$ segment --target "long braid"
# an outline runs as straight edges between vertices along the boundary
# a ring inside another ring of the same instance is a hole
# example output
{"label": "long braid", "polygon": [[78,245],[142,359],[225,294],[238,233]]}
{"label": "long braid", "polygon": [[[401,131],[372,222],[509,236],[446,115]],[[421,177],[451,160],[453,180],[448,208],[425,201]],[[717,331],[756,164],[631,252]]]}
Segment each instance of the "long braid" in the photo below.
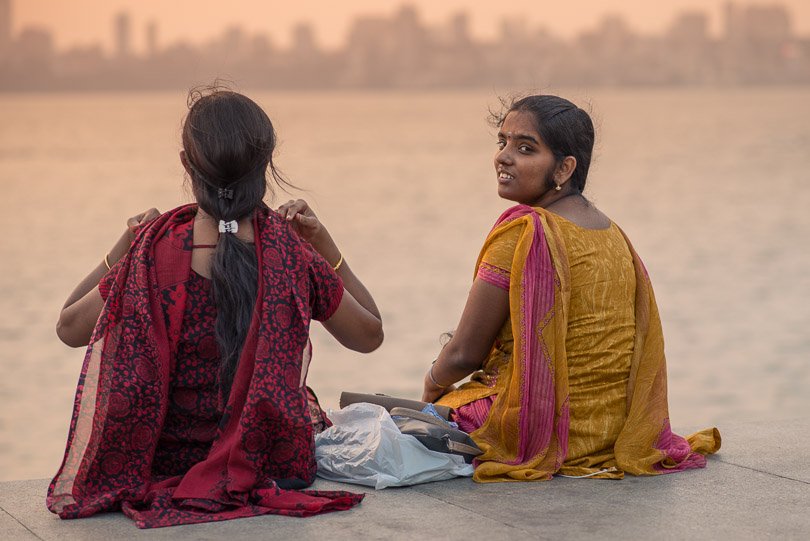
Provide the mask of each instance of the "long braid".
{"label": "long braid", "polygon": [[[238,221],[251,216],[261,207],[268,187],[266,177],[268,166],[276,177],[271,158],[277,140],[272,123],[260,107],[246,97],[234,92],[215,89],[210,93],[195,92],[196,98],[190,98],[190,110],[183,129],[183,143],[191,175],[193,192],[201,209],[216,220]],[[211,261],[212,292],[217,311],[215,334],[220,356],[219,385],[223,397],[227,400],[249,328],[256,300],[259,271],[255,248],[230,233],[221,233]]]}

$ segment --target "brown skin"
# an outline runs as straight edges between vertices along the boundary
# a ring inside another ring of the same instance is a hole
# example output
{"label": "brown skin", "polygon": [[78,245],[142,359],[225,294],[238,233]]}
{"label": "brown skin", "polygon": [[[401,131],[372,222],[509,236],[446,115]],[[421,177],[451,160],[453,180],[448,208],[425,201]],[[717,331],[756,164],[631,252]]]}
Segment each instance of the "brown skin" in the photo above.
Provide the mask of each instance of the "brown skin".
{"label": "brown skin", "polygon": [[[103,259],[77,286],[65,302],[60,314],[56,330],[58,336],[65,344],[74,347],[86,346],[89,342],[93,330],[104,303],[98,288],[98,283],[108,270]],[[127,253],[139,227],[145,223],[154,219],[160,215],[158,209],[152,208],[128,219],[127,228],[107,254],[107,261],[112,266]]]}
{"label": "brown skin", "polygon": [[[583,197],[570,181],[576,167],[576,159],[570,155],[558,161],[539,135],[531,114],[514,110],[507,115],[498,134],[498,148],[494,160],[499,197],[519,203],[546,209],[588,229],[603,229],[610,226],[610,220]],[[422,401],[433,402],[455,387],[451,385],[481,368],[499,331],[509,316],[509,300],[507,291],[475,278],[459,323],[452,338],[442,350],[432,368],[432,376],[440,385],[433,384],[430,371],[425,374]]]}
{"label": "brown skin", "polygon": [[[345,292],[336,312],[322,324],[341,344],[350,349],[361,352],[369,352],[377,349],[383,340],[383,331],[380,313],[371,295],[360,280],[353,272],[345,257],[337,272],[343,281]],[[333,266],[337,265],[341,257],[341,253],[328,231],[305,201],[300,199],[295,201],[289,201],[278,208],[277,213],[289,222],[299,235],[305,240]]]}
{"label": "brown skin", "polygon": [[[380,313],[371,295],[344,259],[337,272],[343,281],[345,290],[341,302],[332,317],[322,324],[341,344],[350,349],[365,353],[373,351],[379,347],[384,337]],[[97,285],[108,269],[102,261],[80,283],[67,300],[61,312],[57,326],[57,334],[64,343],[72,347],[87,346],[104,303]],[[332,265],[336,265],[341,256],[339,249],[329,233],[304,200],[286,202],[276,212],[289,222],[299,235],[308,242]],[[127,220],[128,228],[110,251],[108,260],[111,266],[128,252],[137,228],[160,215],[158,209],[151,209]],[[218,223],[200,208],[193,224],[193,244],[215,245],[219,237]],[[194,248],[192,255],[191,267],[202,276],[210,277],[210,266],[213,248]],[[240,220],[236,236],[246,242],[253,242],[252,218]],[[184,151],[180,151],[180,158],[186,170],[190,174]]]}

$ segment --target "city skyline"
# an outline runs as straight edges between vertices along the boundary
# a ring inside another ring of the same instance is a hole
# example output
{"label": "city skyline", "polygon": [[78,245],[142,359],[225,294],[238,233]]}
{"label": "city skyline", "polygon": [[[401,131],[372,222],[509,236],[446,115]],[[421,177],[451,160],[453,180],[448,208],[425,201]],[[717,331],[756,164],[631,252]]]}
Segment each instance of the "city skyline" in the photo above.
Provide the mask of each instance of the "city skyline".
{"label": "city skyline", "polygon": [[[791,11],[781,4],[725,2],[719,33],[711,33],[710,15],[700,10],[678,11],[658,34],[641,33],[620,15],[605,15],[593,26],[573,35],[513,17],[502,20],[494,37],[485,41],[473,35],[470,13],[463,11],[451,13],[447,18],[431,24],[414,2],[401,3],[391,15],[360,15],[353,19],[344,43],[335,48],[326,48],[312,23],[294,24],[291,43],[281,46],[272,33],[251,31],[241,26],[223,25],[218,34],[199,44],[161,39],[162,27],[156,19],[139,24],[128,11],[118,11],[106,24],[114,39],[110,48],[96,42],[59,51],[51,30],[29,26],[15,34],[15,7],[19,2],[0,0],[0,90],[139,90],[176,88],[222,76],[248,87],[287,89],[387,88],[435,88],[492,86],[613,85],[810,84],[810,37],[797,34]],[[137,36],[147,44],[142,52],[135,47]]]}
{"label": "city skyline", "polygon": [[[414,6],[428,25],[435,25],[459,12],[469,14],[470,35],[478,41],[495,39],[504,20],[520,20],[529,25],[543,25],[561,37],[568,38],[594,27],[606,16],[620,16],[633,31],[642,34],[662,33],[680,11],[700,11],[708,16],[709,33],[716,36],[722,31],[722,16],[727,0],[626,0],[620,1],[572,0],[562,3],[541,3],[525,0],[514,0],[505,4],[464,0],[444,0],[439,3],[423,0],[394,1],[354,0],[336,3],[330,0],[308,0],[298,4],[253,0],[230,0],[227,10],[213,10],[210,3],[199,0],[174,0],[168,4],[160,0],[73,0],[69,3],[58,0],[18,0],[13,2],[14,20],[10,31],[17,34],[27,27],[47,28],[57,51],[99,43],[105,51],[113,49],[115,38],[108,23],[118,14],[125,11],[138,29],[154,22],[160,27],[159,39],[163,44],[181,41],[197,46],[212,39],[226,27],[237,26],[250,33],[268,33],[279,46],[289,46],[294,40],[292,29],[299,24],[310,26],[324,49],[335,49],[345,44],[354,20],[359,17],[392,17],[403,3]],[[763,6],[781,5],[790,10],[794,33],[800,35],[810,35],[810,3],[803,0],[750,0],[746,5]],[[133,50],[140,54],[147,50],[147,38],[142,32],[133,35]]]}

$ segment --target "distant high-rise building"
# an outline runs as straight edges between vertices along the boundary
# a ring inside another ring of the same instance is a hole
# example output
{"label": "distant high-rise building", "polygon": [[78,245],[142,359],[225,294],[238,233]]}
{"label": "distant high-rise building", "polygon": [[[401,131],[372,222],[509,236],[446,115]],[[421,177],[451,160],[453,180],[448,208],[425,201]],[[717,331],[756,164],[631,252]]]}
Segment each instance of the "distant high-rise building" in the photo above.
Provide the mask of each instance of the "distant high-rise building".
{"label": "distant high-rise building", "polygon": [[426,28],[422,26],[415,8],[405,5],[392,18],[378,17],[362,17],[355,19],[349,33],[346,49],[346,70],[344,76],[344,82],[349,85],[366,85],[381,87],[401,85],[412,86],[426,73],[426,67],[429,61],[428,48],[428,33]]}
{"label": "distant high-rise building", "polygon": [[129,14],[123,11],[116,16],[114,25],[115,41],[115,52],[117,57],[128,57],[131,53],[131,22]]}
{"label": "distant high-rise building", "polygon": [[0,57],[5,56],[11,45],[11,25],[12,21],[11,4],[11,0],[0,0]]}
{"label": "distant high-rise building", "polygon": [[754,5],[738,6],[731,1],[725,6],[723,54],[723,74],[726,81],[750,83],[776,82],[783,78],[792,61],[792,47],[794,38],[792,34],[792,21],[789,13],[785,7],[777,4],[771,5]]}
{"label": "distant high-rise building", "polygon": [[25,67],[26,76],[37,81],[46,81],[52,70],[54,57],[53,37],[47,29],[32,27],[24,28],[20,33],[15,46],[15,52],[16,60],[20,65]]}
{"label": "distant high-rise building", "polygon": [[712,48],[709,33],[709,24],[707,14],[697,11],[687,11],[678,15],[665,34],[663,44],[668,50],[664,58],[660,62],[667,66],[667,80],[678,84],[704,82],[712,80]]}
{"label": "distant high-rise building", "polygon": [[603,47],[607,47],[616,52],[623,51],[627,48],[628,44],[633,38],[633,33],[623,17],[618,14],[608,14],[602,18],[598,27],[597,32]]}
{"label": "distant high-rise building", "polygon": [[770,42],[778,42],[790,39],[792,33],[791,28],[791,16],[785,7],[777,4],[771,5],[750,5],[741,7],[732,2],[728,2],[725,7],[724,27],[726,40],[734,43],[743,41]]}
{"label": "distant high-rise building", "polygon": [[157,54],[158,44],[158,31],[157,24],[154,20],[147,22],[146,31],[146,40],[147,56],[152,57]]}
{"label": "distant high-rise building", "polygon": [[243,28],[239,26],[231,26],[226,29],[221,38],[220,44],[221,48],[219,54],[222,58],[235,59],[244,58],[249,50],[249,37]]}
{"label": "distant high-rise building", "polygon": [[469,31],[469,17],[467,13],[458,13],[451,18],[450,25],[450,29],[451,39],[454,44],[460,46],[468,46],[471,42]]}
{"label": "distant high-rise building", "polygon": [[702,45],[706,43],[709,39],[708,26],[709,28],[708,17],[704,12],[691,11],[689,12],[684,12],[677,16],[673,23],[671,24],[667,33],[669,38],[679,44],[684,46],[693,44]]}
{"label": "distant high-rise building", "polygon": [[300,57],[310,57],[317,54],[318,48],[312,26],[305,23],[299,23],[294,28],[292,34],[292,48],[295,54]]}
{"label": "distant high-rise building", "polygon": [[525,43],[529,38],[529,29],[528,22],[525,17],[509,16],[505,16],[499,22],[499,34],[498,41],[509,49],[520,46],[520,44]]}
{"label": "distant high-rise building", "polygon": [[791,19],[790,14],[784,6],[775,4],[773,5],[751,5],[747,8],[745,21],[747,37],[755,43],[768,42],[772,43],[785,42],[792,38]]}

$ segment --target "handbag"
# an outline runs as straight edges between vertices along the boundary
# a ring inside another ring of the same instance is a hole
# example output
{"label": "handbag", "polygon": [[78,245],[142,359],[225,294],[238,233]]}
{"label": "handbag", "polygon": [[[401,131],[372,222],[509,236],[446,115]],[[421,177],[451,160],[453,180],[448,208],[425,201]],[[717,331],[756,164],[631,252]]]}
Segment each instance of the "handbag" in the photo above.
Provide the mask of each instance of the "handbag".
{"label": "handbag", "polygon": [[402,433],[389,413],[381,405],[359,402],[330,413],[334,425],[315,436],[317,476],[327,479],[370,486],[379,489],[391,486],[408,486],[416,484],[450,479],[457,476],[471,477],[474,472],[472,465],[466,463],[462,456],[430,450],[414,437]]}
{"label": "handbag", "polygon": [[[408,399],[392,397],[384,394],[375,394],[348,392],[342,392],[340,397],[339,404],[341,409],[353,403],[364,402],[383,406],[390,414],[393,408],[400,407],[419,412],[427,406],[426,402]],[[452,411],[451,408],[433,404],[437,412],[444,419],[449,420]]]}
{"label": "handbag", "polygon": [[466,463],[471,463],[473,459],[484,452],[476,444],[468,434],[460,430],[453,428],[447,423],[427,413],[403,407],[394,407],[389,411],[395,423],[402,433],[413,436],[429,450],[458,455],[462,456]]}

